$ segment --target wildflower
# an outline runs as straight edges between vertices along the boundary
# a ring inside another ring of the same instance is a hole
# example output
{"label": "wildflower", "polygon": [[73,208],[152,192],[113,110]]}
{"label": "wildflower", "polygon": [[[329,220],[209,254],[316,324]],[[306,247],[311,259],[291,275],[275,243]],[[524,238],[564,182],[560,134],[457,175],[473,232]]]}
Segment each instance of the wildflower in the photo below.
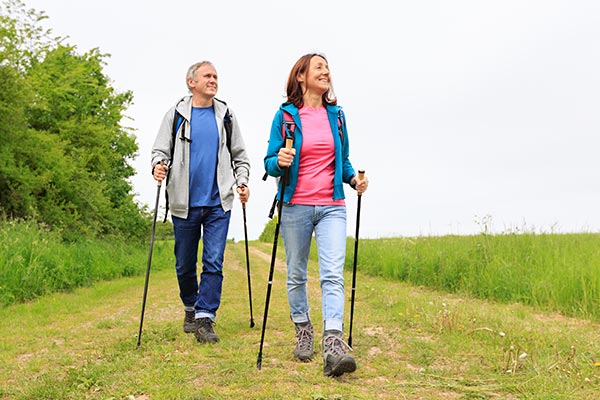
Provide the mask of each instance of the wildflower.
{"label": "wildflower", "polygon": [[595,368],[596,367],[600,367],[600,361],[598,361],[594,363]]}

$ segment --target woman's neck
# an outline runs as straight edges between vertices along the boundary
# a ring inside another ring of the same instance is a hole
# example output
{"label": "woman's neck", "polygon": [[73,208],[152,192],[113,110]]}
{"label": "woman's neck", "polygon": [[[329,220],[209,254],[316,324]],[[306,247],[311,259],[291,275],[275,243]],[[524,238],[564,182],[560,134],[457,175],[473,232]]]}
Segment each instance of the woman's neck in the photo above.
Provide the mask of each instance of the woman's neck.
{"label": "woman's neck", "polygon": [[306,93],[303,97],[303,101],[304,105],[309,106],[314,108],[318,108],[322,106],[323,104],[322,98],[321,95]]}

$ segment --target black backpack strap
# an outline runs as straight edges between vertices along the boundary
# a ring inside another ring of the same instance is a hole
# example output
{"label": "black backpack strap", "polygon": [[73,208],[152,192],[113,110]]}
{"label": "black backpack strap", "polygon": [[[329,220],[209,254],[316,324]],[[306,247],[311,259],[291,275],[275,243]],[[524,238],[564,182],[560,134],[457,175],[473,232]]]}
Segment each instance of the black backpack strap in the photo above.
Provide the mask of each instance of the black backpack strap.
{"label": "black backpack strap", "polygon": [[232,117],[228,107],[226,111],[223,122],[226,133],[226,145],[230,155],[230,159],[232,168],[234,167],[232,154],[231,149],[231,140],[233,127],[232,126],[233,122],[232,121]]}
{"label": "black backpack strap", "polygon": [[179,128],[183,122],[183,116],[176,110],[175,109],[174,114],[174,115],[172,131],[171,154],[171,160],[172,158],[174,149],[174,145],[177,132]]}
{"label": "black backpack strap", "polygon": [[[172,128],[171,137],[170,157],[170,161],[171,165],[173,164],[174,154],[174,150],[176,139],[177,133],[181,127],[182,132],[180,136],[181,139],[191,141],[185,137],[185,125],[182,126],[184,119],[182,115],[175,108]],[[165,213],[163,223],[166,222],[169,209],[169,204],[168,193],[165,189]],[[165,180],[165,184],[167,184],[169,179],[170,173],[170,169],[169,167]]]}
{"label": "black backpack strap", "polygon": [[340,139],[340,141],[343,145],[344,141],[343,127],[345,124],[345,116],[341,108],[340,108],[338,112],[338,132]]}
{"label": "black backpack strap", "polygon": [[[226,134],[226,145],[230,155],[232,155],[231,148],[231,141],[233,128],[232,115],[228,107],[227,107],[223,122]],[[227,106],[227,103],[226,102],[215,97],[214,100],[218,101],[223,104]],[[232,169],[234,165],[232,157],[230,157]]]}

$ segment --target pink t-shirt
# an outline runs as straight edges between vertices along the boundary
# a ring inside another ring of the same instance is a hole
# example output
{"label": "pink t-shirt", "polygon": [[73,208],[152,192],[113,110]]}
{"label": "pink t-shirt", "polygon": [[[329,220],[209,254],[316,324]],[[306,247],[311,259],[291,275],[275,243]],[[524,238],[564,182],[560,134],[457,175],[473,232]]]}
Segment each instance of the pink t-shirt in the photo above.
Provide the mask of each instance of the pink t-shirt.
{"label": "pink t-shirt", "polygon": [[311,205],[345,205],[344,199],[333,200],[333,186],[335,163],[334,141],[325,107],[314,108],[304,105],[299,111],[302,129],[302,143],[300,151],[298,178],[295,190],[290,202],[294,204]]}

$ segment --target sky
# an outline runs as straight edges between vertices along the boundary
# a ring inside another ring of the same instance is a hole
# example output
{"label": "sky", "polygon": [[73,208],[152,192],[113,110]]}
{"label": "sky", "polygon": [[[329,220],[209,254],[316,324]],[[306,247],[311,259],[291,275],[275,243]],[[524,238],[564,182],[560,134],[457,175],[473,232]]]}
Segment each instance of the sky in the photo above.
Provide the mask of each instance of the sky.
{"label": "sky", "polygon": [[[108,0],[23,0],[26,5],[48,15],[44,25],[83,53],[95,47],[108,54],[105,71],[118,91],[132,91],[135,103],[127,110],[124,125],[133,128],[140,149],[133,165],[138,173],[132,179],[137,201],[153,210],[157,189],[150,173],[150,151],[163,116],[176,101],[187,94],[184,76],[189,65],[207,59],[215,64],[219,77],[219,98],[226,101],[238,118],[251,160],[250,199],[246,224],[250,240],[258,238],[268,220],[268,213],[275,191],[274,180],[261,181],[271,121],[284,96],[286,79],[295,61],[304,54],[317,51],[326,55],[331,70],[333,86],[346,115],[350,147],[350,159],[355,169],[364,169],[371,185],[361,199],[360,238],[371,238],[514,232],[600,232],[600,158],[600,2],[595,0],[411,1],[306,0],[301,2],[256,0],[206,1]],[[245,227],[238,200],[232,212],[229,238],[243,240]],[[347,186],[348,236],[354,236],[358,202],[355,192]]]}

